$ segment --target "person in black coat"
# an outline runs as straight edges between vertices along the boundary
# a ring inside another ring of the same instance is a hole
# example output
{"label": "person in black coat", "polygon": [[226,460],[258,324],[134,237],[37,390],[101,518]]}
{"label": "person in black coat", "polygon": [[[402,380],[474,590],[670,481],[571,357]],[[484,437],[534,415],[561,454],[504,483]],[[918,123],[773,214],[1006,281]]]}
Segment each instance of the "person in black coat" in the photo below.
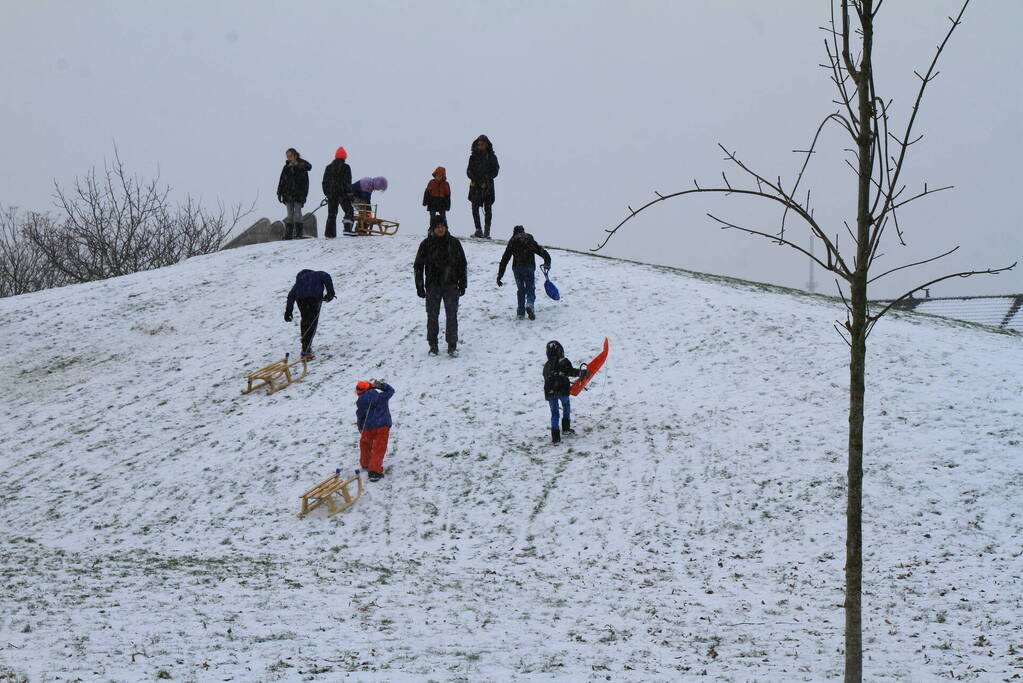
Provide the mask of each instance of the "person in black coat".
{"label": "person in black coat", "polygon": [[[571,419],[570,394],[571,382],[569,377],[586,377],[587,371],[583,369],[575,368],[565,356],[563,347],[557,340],[551,340],[546,346],[547,361],[543,367],[544,395],[549,404],[551,415],[551,427],[552,443],[556,444],[560,443],[562,431],[566,434],[573,434],[571,427]],[[559,404],[563,411],[563,417],[559,426]]]}
{"label": "person in black coat", "polygon": [[[498,175],[500,167],[491,142],[486,135],[480,135],[473,143],[466,171],[470,181],[468,198],[471,203],[475,228],[474,237],[481,237],[490,238],[490,231],[492,220],[492,205],[495,200],[494,180]],[[484,213],[484,224],[482,232],[479,211],[482,206]]]}
{"label": "person in black coat", "polygon": [[353,197],[351,168],[346,163],[347,153],[344,147],[338,147],[335,154],[335,158],[325,169],[322,181],[322,189],[327,201],[328,211],[324,232],[324,236],[328,238],[336,238],[336,220],[339,205],[344,213],[344,235],[353,235],[354,213],[352,202]]}
{"label": "person in black coat", "polygon": [[431,356],[438,353],[439,312],[442,301],[445,309],[448,356],[457,356],[458,330],[457,314],[459,299],[465,293],[467,286],[467,263],[461,243],[448,232],[446,221],[438,216],[432,219],[432,234],[421,242],[414,263],[414,276],[417,295],[426,299],[427,325],[427,339]]}
{"label": "person in black coat", "polygon": [[300,154],[293,148],[289,148],[286,152],[286,162],[281,172],[277,192],[277,200],[285,205],[287,213],[284,223],[285,227],[283,239],[288,240],[302,237],[302,208],[307,198],[309,186],[309,172],[312,168],[310,163],[301,158]]}
{"label": "person in black coat", "polygon": [[300,328],[302,351],[302,359],[313,359],[311,344],[316,332],[321,302],[329,302],[335,298],[335,293],[331,277],[327,272],[304,269],[297,274],[295,282],[288,295],[284,317],[285,322],[291,322],[293,318],[293,306],[297,302],[301,317]]}
{"label": "person in black coat", "polygon": [[500,263],[497,278],[497,286],[503,286],[502,279],[510,259],[517,290],[517,316],[521,321],[527,314],[530,320],[535,320],[534,306],[535,302],[535,256],[539,256],[543,259],[545,268],[549,269],[551,265],[551,258],[548,252],[536,242],[532,235],[526,232],[523,226],[519,225],[513,228],[513,236],[508,242]]}

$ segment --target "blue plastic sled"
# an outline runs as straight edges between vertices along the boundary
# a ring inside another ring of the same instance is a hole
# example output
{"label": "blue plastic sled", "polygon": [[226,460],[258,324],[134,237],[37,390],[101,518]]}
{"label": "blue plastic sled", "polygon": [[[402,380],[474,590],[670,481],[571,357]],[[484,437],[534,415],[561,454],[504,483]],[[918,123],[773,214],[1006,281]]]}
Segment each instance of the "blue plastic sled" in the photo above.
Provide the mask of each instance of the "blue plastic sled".
{"label": "blue plastic sled", "polygon": [[560,300],[560,295],[559,291],[552,281],[548,278],[549,269],[540,266],[545,278],[544,289],[549,298],[556,301]]}

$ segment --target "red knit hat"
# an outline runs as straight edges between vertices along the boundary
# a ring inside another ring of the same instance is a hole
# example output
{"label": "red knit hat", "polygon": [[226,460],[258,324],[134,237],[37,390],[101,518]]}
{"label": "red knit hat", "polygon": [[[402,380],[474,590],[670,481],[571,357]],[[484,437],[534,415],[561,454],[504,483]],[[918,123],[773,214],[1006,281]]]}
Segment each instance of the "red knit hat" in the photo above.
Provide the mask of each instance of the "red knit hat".
{"label": "red knit hat", "polygon": [[348,155],[344,147],[343,146],[339,146],[336,151],[335,155],[335,159],[339,159],[346,160]]}
{"label": "red knit hat", "polygon": [[355,392],[359,395],[372,388],[372,384],[367,381],[359,381],[356,386]]}

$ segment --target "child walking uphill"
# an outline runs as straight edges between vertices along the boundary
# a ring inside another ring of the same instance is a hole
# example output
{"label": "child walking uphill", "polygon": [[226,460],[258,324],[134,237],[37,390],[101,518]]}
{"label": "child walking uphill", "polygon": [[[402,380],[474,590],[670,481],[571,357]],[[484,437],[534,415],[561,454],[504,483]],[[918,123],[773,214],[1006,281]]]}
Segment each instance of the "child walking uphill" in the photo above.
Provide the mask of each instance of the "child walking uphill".
{"label": "child walking uphill", "polygon": [[383,460],[387,446],[390,428],[392,424],[388,404],[389,399],[394,395],[395,390],[385,382],[377,381],[371,383],[367,381],[358,381],[355,392],[358,396],[356,409],[357,425],[360,432],[360,466],[369,472],[368,477],[370,481],[377,481],[384,476]]}
{"label": "child walking uphill", "polygon": [[424,192],[423,205],[428,209],[431,221],[438,215],[442,219],[446,219],[446,212],[450,210],[450,186],[446,179],[446,168],[439,165],[432,174],[432,180],[428,182]]}
{"label": "child walking uphill", "polygon": [[[571,410],[569,393],[571,385],[569,377],[586,377],[586,370],[575,368],[565,356],[563,347],[557,340],[549,341],[546,347],[547,361],[543,367],[544,389],[544,394],[549,404],[551,415],[551,428],[552,444],[560,444],[562,431],[566,434],[573,434],[571,427]],[[559,403],[563,413],[559,428]]]}
{"label": "child walking uphill", "polygon": [[330,275],[326,272],[303,269],[297,274],[295,282],[288,295],[284,317],[285,322],[291,322],[293,318],[293,308],[297,301],[301,317],[300,327],[302,358],[309,361],[314,357],[311,345],[316,332],[322,302],[329,302],[335,298],[335,293]]}

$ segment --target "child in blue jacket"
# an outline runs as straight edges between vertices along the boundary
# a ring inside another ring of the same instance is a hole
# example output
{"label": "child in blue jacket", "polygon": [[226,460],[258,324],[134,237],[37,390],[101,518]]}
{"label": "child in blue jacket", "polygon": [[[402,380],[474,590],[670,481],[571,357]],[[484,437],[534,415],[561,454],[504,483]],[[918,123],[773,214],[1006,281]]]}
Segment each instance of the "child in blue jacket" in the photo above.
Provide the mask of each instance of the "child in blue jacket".
{"label": "child in blue jacket", "polygon": [[300,328],[303,359],[312,360],[313,356],[311,344],[316,331],[320,312],[321,302],[329,302],[335,298],[335,293],[331,278],[327,272],[304,269],[297,274],[295,283],[289,292],[284,317],[285,322],[291,322],[293,318],[293,307],[297,301],[301,317]]}
{"label": "child in blue jacket", "polygon": [[369,481],[377,481],[384,476],[383,461],[388,442],[390,426],[392,425],[388,402],[396,391],[389,385],[381,381],[359,381],[356,386],[357,402],[356,409],[357,427],[361,433],[360,442],[360,466],[369,471]]}

